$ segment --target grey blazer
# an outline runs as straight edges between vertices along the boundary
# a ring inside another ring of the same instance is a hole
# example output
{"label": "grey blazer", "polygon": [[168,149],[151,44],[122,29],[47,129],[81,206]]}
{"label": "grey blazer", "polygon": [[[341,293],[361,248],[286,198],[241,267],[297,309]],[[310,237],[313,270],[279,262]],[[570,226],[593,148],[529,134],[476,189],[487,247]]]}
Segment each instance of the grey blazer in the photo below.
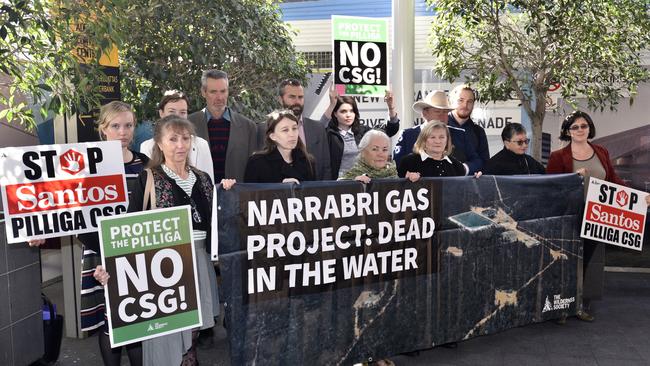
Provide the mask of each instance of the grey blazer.
{"label": "grey blazer", "polygon": [[[256,124],[246,117],[230,109],[231,120],[228,144],[226,153],[225,170],[225,178],[230,179],[235,179],[239,182],[243,182],[245,170],[248,159],[258,147]],[[197,136],[204,138],[209,142],[208,128],[207,125],[208,121],[204,109],[193,113],[188,116],[188,120],[194,124]],[[219,182],[214,183],[219,185]]]}
{"label": "grey blazer", "polygon": [[[327,137],[327,132],[320,122],[303,117],[304,128],[307,152],[313,156],[314,160],[315,180],[326,180],[331,179],[330,154],[329,149],[329,145]],[[262,122],[258,124],[258,138],[260,150],[264,148],[265,138],[267,126],[266,122]]]}

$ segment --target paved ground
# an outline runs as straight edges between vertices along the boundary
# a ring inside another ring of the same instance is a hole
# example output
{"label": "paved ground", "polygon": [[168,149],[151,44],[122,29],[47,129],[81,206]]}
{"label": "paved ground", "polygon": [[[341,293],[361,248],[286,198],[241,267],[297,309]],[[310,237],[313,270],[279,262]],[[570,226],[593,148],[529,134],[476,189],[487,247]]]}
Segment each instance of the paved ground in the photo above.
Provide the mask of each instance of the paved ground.
{"label": "paved ground", "polygon": [[[417,357],[399,356],[392,358],[396,365],[539,365],[547,366],[588,365],[650,365],[650,274],[605,273],[605,299],[593,305],[596,321],[592,323],[581,322],[572,317],[564,326],[549,322],[513,329],[493,335],[484,336],[460,343],[457,349],[437,348],[423,352]],[[82,340],[64,338],[59,365],[102,365],[96,337]],[[200,365],[230,365],[225,330],[217,326],[213,347],[199,350]],[[50,285],[45,291],[53,300],[62,303],[61,284]],[[124,357],[124,365],[129,364]]]}

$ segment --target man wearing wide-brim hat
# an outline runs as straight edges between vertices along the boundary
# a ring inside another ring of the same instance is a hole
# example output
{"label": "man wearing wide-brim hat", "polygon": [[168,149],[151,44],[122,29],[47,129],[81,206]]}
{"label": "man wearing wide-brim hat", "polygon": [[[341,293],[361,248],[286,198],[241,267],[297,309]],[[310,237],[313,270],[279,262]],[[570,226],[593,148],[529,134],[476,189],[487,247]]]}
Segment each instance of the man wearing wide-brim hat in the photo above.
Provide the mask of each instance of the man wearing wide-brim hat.
{"label": "man wearing wide-brim hat", "polygon": [[[426,123],[433,121],[440,121],[447,124],[449,112],[453,109],[449,104],[447,96],[444,91],[438,90],[434,90],[426,95],[423,100],[415,102],[412,106],[413,110],[421,114]],[[452,156],[462,162],[466,168],[467,174],[473,174],[480,168],[482,162],[477,152],[472,146],[464,130],[456,127],[447,126],[451,135],[453,147]],[[421,124],[412,128],[404,129],[394,149],[393,156],[394,161],[398,164],[401,158],[411,153],[421,129]]]}

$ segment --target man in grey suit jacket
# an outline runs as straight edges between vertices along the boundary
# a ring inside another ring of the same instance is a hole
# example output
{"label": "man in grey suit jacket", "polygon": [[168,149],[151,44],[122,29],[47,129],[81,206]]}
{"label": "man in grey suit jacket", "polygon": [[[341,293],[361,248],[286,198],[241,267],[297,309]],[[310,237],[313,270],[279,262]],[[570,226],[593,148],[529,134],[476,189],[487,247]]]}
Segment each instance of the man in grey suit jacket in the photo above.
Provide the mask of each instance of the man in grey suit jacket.
{"label": "man in grey suit jacket", "polygon": [[[283,108],[290,109],[299,120],[299,127],[300,137],[305,145],[307,150],[314,158],[314,164],[316,180],[323,180],[330,179],[331,175],[329,147],[326,130],[320,122],[303,117],[302,115],[304,108],[304,90],[299,80],[293,79],[286,79],[281,82],[278,88],[278,99]],[[266,128],[266,123],[260,123],[260,136],[259,141],[263,142],[265,138]]]}
{"label": "man in grey suit jacket", "polygon": [[206,107],[202,110],[191,114],[187,118],[195,125],[196,135],[205,139],[209,142],[214,167],[215,183],[217,184],[223,179],[235,179],[239,182],[243,182],[244,174],[248,159],[258,147],[256,124],[246,117],[232,110],[227,106],[228,96],[228,76],[223,70],[204,70],[201,80],[201,93],[206,101]]}

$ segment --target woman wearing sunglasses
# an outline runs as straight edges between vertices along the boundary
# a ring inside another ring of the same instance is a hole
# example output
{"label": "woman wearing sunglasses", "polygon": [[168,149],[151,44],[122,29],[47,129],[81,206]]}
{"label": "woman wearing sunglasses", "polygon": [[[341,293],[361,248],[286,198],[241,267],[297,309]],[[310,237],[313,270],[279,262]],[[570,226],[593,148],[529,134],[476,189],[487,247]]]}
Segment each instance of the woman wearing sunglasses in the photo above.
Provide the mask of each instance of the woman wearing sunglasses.
{"label": "woman wearing sunglasses", "polygon": [[[561,126],[560,140],[570,142],[566,147],[552,152],[547,167],[547,173],[551,174],[560,173],[577,173],[583,177],[585,182],[588,182],[590,177],[594,177],[618,184],[625,185],[623,181],[618,177],[610,160],[608,151],[604,147],[588,142],[596,135],[595,127],[592,119],[587,113],[580,111],[574,111],[566,117]],[[591,300],[596,300],[602,298],[604,261],[605,251],[604,244],[591,240],[584,240],[583,265],[583,305],[576,315],[581,320],[590,322],[594,320],[593,316],[587,313],[590,309]],[[589,184],[585,183],[584,188],[585,198]]]}
{"label": "woman wearing sunglasses", "polygon": [[504,145],[503,149],[488,160],[483,170],[483,174],[494,175],[519,175],[544,174],[545,170],[542,164],[526,153],[530,140],[524,127],[518,123],[511,123],[506,125],[502,131],[501,135]]}

